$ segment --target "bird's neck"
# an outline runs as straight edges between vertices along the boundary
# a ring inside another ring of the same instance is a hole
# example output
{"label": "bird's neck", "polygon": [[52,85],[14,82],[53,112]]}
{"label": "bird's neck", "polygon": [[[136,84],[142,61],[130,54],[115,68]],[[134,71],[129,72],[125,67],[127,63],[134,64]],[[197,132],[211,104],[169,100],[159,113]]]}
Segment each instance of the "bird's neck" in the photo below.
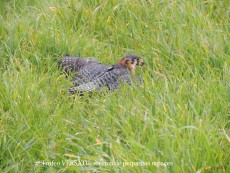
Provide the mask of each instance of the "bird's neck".
{"label": "bird's neck", "polygon": [[130,71],[131,71],[131,75],[134,76],[135,74],[135,68],[131,68]]}
{"label": "bird's neck", "polygon": [[126,68],[130,70],[131,74],[131,76],[134,76],[135,74],[135,65],[131,64],[127,64],[121,63],[119,61],[118,66],[119,66],[123,68]]}

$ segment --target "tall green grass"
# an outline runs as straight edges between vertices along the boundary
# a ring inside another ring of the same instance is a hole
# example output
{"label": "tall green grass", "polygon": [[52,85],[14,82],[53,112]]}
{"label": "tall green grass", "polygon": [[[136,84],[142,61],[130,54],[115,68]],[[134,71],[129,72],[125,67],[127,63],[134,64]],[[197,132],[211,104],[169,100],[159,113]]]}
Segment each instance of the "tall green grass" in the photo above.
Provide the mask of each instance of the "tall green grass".
{"label": "tall green grass", "polygon": [[[150,1],[115,0],[107,1],[97,0],[93,1],[57,0],[44,1],[26,0],[5,0],[0,2],[0,126],[0,172],[132,172],[229,172],[229,132],[230,97],[229,6],[229,1],[201,1],[197,0],[191,1],[180,0]],[[69,81],[57,68],[57,60],[66,54],[85,57],[92,56],[104,63],[114,64],[123,56],[130,53],[141,55],[145,62],[145,66],[136,72],[144,78],[144,84],[132,87],[122,86],[115,92],[102,95],[96,93],[92,96],[74,97],[67,94]],[[169,162],[169,166],[139,165],[124,165],[133,162]],[[88,163],[105,162],[109,163],[120,162],[117,166],[100,166]],[[61,163],[69,161],[69,164],[48,166],[37,161]],[[84,166],[71,165],[71,161],[87,161],[88,165]]]}

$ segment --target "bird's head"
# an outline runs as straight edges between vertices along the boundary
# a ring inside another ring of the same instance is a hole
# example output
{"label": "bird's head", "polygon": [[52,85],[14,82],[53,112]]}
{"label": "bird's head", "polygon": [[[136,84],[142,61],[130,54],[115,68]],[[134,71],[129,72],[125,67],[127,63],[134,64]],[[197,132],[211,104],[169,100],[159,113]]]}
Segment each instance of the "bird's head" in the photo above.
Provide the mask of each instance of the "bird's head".
{"label": "bird's head", "polygon": [[127,55],[119,61],[119,64],[125,66],[130,70],[132,75],[136,74],[135,73],[135,70],[136,66],[143,66],[144,62],[143,61],[138,55],[134,54],[131,54]]}

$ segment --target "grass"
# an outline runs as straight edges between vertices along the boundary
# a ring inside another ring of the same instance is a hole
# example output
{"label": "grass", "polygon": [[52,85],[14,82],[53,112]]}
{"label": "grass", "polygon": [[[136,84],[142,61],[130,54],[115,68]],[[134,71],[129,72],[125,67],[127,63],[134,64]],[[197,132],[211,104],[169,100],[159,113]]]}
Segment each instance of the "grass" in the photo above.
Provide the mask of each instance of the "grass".
{"label": "grass", "polygon": [[[93,1],[57,0],[44,1],[26,0],[5,0],[0,2],[0,127],[0,172],[198,172],[229,172],[229,133],[230,95],[229,4],[228,0],[216,1],[209,0],[205,1],[186,1],[182,0],[148,1],[115,0],[107,1],[97,0]],[[104,63],[111,64],[115,63],[123,56],[130,53],[135,53],[143,57],[146,66],[138,70],[138,74],[144,77],[144,85],[132,87],[123,86],[115,92],[107,95],[94,94],[91,98],[87,96],[74,98],[68,95],[69,80],[57,69],[57,60],[66,54],[85,57],[92,56]],[[116,163],[119,165],[96,165],[106,163]],[[166,165],[153,165],[162,163]]]}

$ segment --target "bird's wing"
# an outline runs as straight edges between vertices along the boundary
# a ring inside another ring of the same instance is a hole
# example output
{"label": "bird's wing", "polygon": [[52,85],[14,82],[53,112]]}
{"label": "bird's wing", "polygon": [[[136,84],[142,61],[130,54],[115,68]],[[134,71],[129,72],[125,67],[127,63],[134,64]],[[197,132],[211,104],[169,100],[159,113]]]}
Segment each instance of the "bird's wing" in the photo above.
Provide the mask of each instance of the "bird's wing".
{"label": "bird's wing", "polygon": [[120,81],[121,80],[125,82],[130,83],[130,76],[126,69],[109,68],[100,76],[96,79],[92,81],[69,89],[69,93],[73,94],[73,93],[77,92],[81,94],[87,92],[95,90],[100,90],[104,87],[108,88],[111,92],[112,91],[116,90],[119,85]]}
{"label": "bird's wing", "polygon": [[58,63],[58,67],[60,68],[68,74],[72,73],[73,72],[79,72],[80,70],[81,69],[89,64],[96,64],[100,63],[96,60],[90,57],[91,58],[84,58],[69,56],[65,56],[64,58],[60,59]]}
{"label": "bird's wing", "polygon": [[111,66],[99,63],[92,63],[87,65],[86,65],[79,70],[78,74],[76,74],[73,80],[75,86],[78,86],[83,84],[86,83],[90,82],[100,77],[101,76],[110,69],[113,67]]}
{"label": "bird's wing", "polygon": [[98,88],[97,84],[93,82],[90,82],[86,83],[82,85],[75,87],[69,88],[68,92],[70,93],[68,94],[73,94],[77,92],[77,93],[81,94],[95,90]]}

